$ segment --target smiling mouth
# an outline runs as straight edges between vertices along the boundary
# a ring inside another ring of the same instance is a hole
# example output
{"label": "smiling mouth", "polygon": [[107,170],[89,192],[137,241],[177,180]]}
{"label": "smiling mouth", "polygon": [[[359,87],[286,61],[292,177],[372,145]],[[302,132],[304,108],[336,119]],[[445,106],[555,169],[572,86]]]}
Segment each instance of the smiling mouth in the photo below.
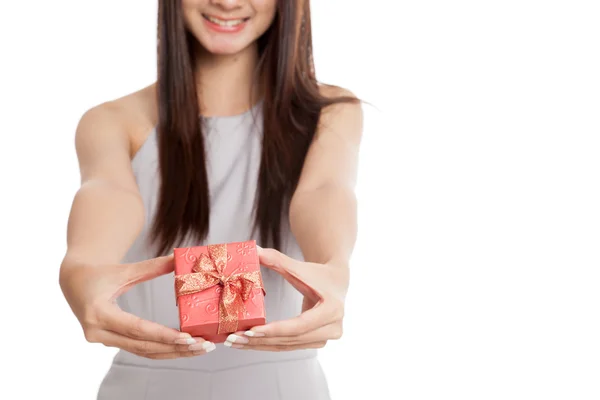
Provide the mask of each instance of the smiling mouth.
{"label": "smiling mouth", "polygon": [[223,27],[234,27],[243,23],[249,20],[250,18],[229,19],[227,20],[222,19],[211,16],[204,14],[201,15],[208,21]]}

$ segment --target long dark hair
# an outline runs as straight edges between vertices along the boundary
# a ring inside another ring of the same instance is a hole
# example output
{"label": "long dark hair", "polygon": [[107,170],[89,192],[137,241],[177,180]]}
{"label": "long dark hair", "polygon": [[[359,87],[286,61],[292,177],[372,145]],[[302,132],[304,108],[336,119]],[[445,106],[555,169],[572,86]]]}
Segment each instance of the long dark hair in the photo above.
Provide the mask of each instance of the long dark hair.
{"label": "long dark hair", "polygon": [[[257,78],[263,92],[263,134],[262,153],[255,204],[255,229],[259,229],[261,245],[279,248],[281,244],[281,223],[297,184],[308,148],[314,136],[322,109],[331,104],[346,101],[357,101],[352,97],[329,98],[321,95],[313,66],[310,9],[309,0],[286,0],[278,2],[278,8],[272,25],[258,40],[259,61]],[[157,127],[161,184],[156,213],[151,232],[152,239],[158,246],[157,255],[166,254],[181,243],[191,233],[199,242],[206,237],[209,227],[209,189],[197,94],[197,87],[193,72],[193,51],[195,40],[185,27],[180,0],[160,0],[158,22],[158,71],[157,84],[158,122]]]}

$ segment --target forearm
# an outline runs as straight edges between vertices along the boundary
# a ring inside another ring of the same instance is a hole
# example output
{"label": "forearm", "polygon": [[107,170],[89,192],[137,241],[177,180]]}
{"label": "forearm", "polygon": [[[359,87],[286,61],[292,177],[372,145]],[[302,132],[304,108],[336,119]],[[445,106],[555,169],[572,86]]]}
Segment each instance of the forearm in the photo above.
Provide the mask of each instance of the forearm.
{"label": "forearm", "polygon": [[349,186],[328,184],[315,189],[295,194],[290,205],[290,223],[292,231],[302,251],[306,261],[334,265],[347,266],[356,241],[357,231],[357,202],[353,189]]}
{"label": "forearm", "polygon": [[62,265],[118,263],[132,244],[143,227],[144,219],[144,209],[142,201],[138,194],[102,180],[90,180],[82,185],[74,198],[67,227],[67,251]]}

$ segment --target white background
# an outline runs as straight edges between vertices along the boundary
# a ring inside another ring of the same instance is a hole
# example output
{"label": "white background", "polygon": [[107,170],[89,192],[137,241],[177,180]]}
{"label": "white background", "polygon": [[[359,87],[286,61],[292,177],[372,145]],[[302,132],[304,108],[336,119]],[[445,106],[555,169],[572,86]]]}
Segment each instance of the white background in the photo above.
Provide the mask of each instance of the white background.
{"label": "white background", "polygon": [[[375,107],[367,106],[359,188],[360,235],[353,262],[353,282],[348,302],[344,338],[323,349],[321,357],[335,400],[351,398],[392,399],[600,399],[600,143],[600,14],[594,1],[465,1],[313,0],[315,55],[319,80],[347,87]],[[93,399],[114,352],[102,346],[87,344],[58,287],[58,267],[65,250],[65,231],[70,202],[80,183],[72,138],[80,115],[92,106],[139,89],[155,80],[156,1],[141,0],[2,1],[0,7],[0,128],[2,271],[0,297],[2,338],[0,399]]]}

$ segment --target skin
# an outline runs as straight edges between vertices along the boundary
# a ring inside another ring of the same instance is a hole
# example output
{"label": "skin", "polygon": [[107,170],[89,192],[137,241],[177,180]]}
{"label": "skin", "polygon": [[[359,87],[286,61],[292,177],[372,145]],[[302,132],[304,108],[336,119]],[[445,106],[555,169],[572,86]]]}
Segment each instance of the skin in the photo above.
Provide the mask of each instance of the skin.
{"label": "skin", "polygon": [[[161,359],[196,356],[212,350],[215,346],[203,340],[122,311],[115,303],[116,298],[133,285],[173,271],[173,256],[160,257],[136,263],[124,264],[120,262],[139,234],[144,224],[145,210],[131,167],[131,160],[157,122],[156,86],[153,84],[132,94],[95,106],[83,115],[77,127],[75,141],[81,176],[81,186],[73,200],[67,228],[67,251],[61,264],[59,281],[65,297],[78,320],[88,341],[122,349],[143,357]],[[324,109],[317,133],[308,153],[297,189],[292,199],[290,210],[291,229],[304,254],[305,262],[292,259],[272,249],[258,249],[261,264],[278,272],[304,295],[303,311],[297,318],[275,322],[231,335],[226,345],[242,349],[276,351],[323,347],[327,341],[341,337],[344,302],[349,280],[349,261],[356,238],[356,200],[354,192],[359,147],[362,133],[362,110],[357,104],[340,104]],[[256,40],[269,26],[273,18],[276,0],[183,0],[182,4],[187,25],[203,49],[195,62],[195,71],[201,92],[200,111],[207,116],[240,114],[253,106],[248,100],[253,70],[257,59]],[[216,34],[203,27],[202,13],[228,18],[251,17],[242,35]],[[323,87],[322,92],[328,96],[351,94],[345,90]]]}

